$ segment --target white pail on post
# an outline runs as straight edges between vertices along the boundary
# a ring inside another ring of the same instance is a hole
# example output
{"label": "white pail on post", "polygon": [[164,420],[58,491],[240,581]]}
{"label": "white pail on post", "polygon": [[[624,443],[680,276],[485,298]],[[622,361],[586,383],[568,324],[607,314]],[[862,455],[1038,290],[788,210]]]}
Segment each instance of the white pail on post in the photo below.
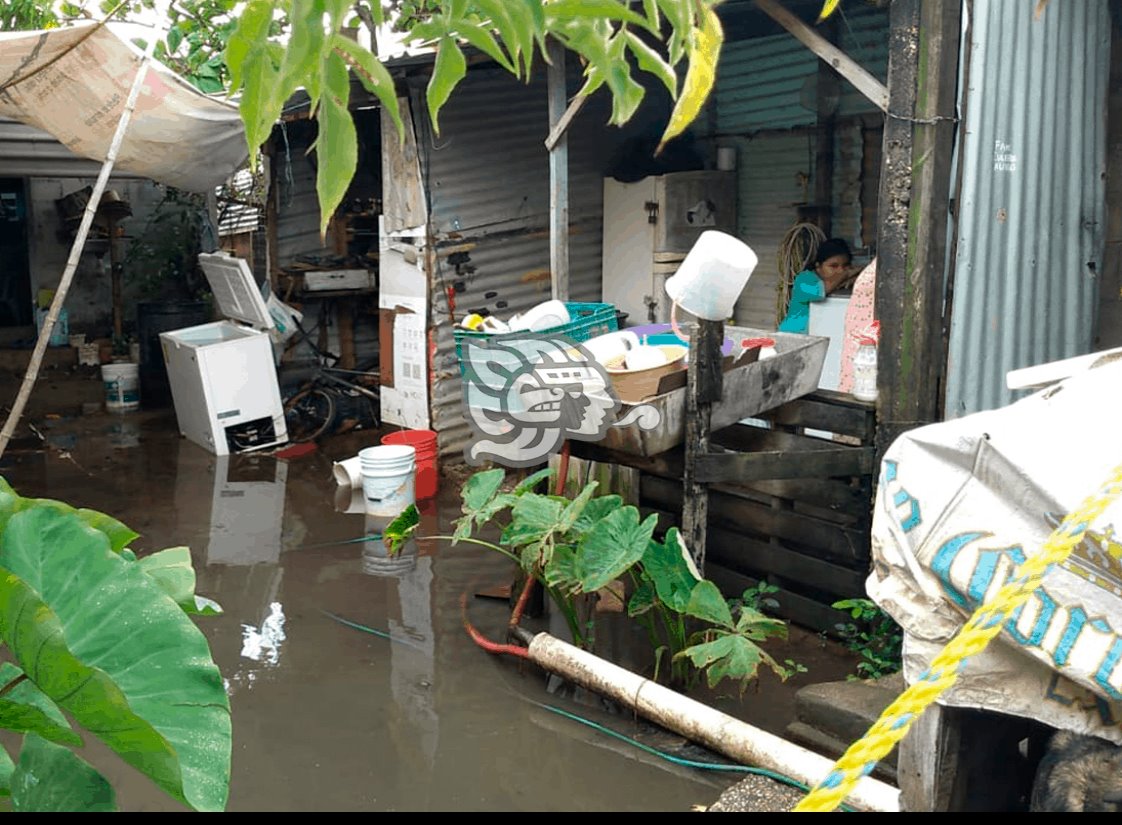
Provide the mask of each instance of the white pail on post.
{"label": "white pail on post", "polygon": [[735,237],[713,229],[702,233],[674,275],[666,280],[665,289],[672,301],[696,317],[712,321],[724,321],[732,316],[736,302],[759,260],[751,248]]}
{"label": "white pail on post", "polygon": [[415,448],[408,445],[381,445],[363,449],[359,454],[364,495],[366,500],[366,511],[368,515],[394,518],[415,502]]}

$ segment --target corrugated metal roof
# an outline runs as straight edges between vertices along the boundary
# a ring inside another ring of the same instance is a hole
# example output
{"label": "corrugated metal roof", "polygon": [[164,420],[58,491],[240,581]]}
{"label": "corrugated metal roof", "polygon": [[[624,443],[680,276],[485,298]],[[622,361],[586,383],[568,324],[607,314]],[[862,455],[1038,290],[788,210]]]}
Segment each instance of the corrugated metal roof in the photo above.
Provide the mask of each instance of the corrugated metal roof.
{"label": "corrugated metal roof", "polygon": [[[100,172],[102,163],[77,156],[51,135],[41,130],[7,118],[0,118],[0,175],[14,177],[68,177],[85,178],[96,177]],[[113,174],[116,179],[136,178],[132,175],[115,170]]]}
{"label": "corrugated metal roof", "polygon": [[[219,187],[219,235],[223,237],[257,230],[263,220],[263,210],[252,204],[254,178],[249,169],[244,169],[236,172],[227,188]],[[235,200],[221,200],[224,192]]]}
{"label": "corrugated metal roof", "polygon": [[964,140],[961,149],[962,181],[947,379],[946,415],[952,417],[1009,403],[1014,395],[1004,387],[1006,371],[1088,351],[1092,342],[1096,275],[1087,262],[1101,270],[1104,231],[1105,111],[1110,53],[1110,19],[1106,0],[1049,4],[1040,19],[1034,19],[1031,4],[1010,0],[973,4]]}

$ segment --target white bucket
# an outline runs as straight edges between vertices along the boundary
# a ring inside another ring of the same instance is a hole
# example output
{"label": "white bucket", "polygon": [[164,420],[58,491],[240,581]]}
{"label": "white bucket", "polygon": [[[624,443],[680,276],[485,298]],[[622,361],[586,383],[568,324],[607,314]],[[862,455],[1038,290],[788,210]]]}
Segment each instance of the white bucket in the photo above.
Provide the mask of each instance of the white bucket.
{"label": "white bucket", "polygon": [[139,409],[140,403],[139,368],[136,363],[122,363],[120,364],[106,364],[101,367],[102,378],[106,394],[106,409],[113,412],[125,412]]}
{"label": "white bucket", "polygon": [[394,518],[415,502],[415,448],[407,445],[380,445],[363,449],[359,454],[362,473],[362,483],[368,515]]}
{"label": "white bucket", "polygon": [[738,239],[722,232],[711,230],[702,233],[675,274],[666,281],[666,291],[670,298],[682,308],[698,318],[714,321],[724,321],[732,316],[736,302],[758,262],[757,257],[751,248]]}

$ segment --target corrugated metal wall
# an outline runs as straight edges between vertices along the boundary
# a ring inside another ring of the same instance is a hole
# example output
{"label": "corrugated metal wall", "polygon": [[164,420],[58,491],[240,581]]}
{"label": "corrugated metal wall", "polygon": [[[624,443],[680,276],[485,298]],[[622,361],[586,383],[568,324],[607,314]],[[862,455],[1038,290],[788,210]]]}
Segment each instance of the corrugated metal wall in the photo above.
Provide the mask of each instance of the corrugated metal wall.
{"label": "corrugated metal wall", "polygon": [[1014,396],[1005,387],[1005,373],[1010,370],[1088,351],[1092,339],[1098,274],[1103,258],[1106,99],[1109,65],[1110,22],[1106,0],[1049,4],[1040,19],[1034,19],[1032,5],[1016,0],[991,0],[973,4],[969,48],[968,88],[965,93],[965,139],[961,147],[962,181],[947,379],[946,416],[951,417],[1007,404]]}
{"label": "corrugated metal wall", "polygon": [[[441,136],[435,138],[425,116],[417,128],[423,175],[430,198],[432,222],[440,252],[431,290],[430,323],[435,342],[431,403],[434,429],[439,432],[442,454],[461,454],[470,434],[461,410],[462,384],[454,349],[452,313],[457,320],[473,309],[486,308],[504,318],[550,298],[549,251],[549,160],[543,142],[548,130],[547,91],[543,77],[526,86],[499,68],[480,67],[472,70],[440,114]],[[621,135],[605,126],[609,113],[602,93],[590,99],[569,130],[570,239],[570,301],[599,301],[601,292],[602,182],[607,160]],[[469,259],[457,265],[449,261],[448,250],[463,247]],[[446,288],[459,286],[454,313],[449,312]]]}
{"label": "corrugated metal wall", "polygon": [[282,268],[291,264],[300,255],[329,255],[330,251],[321,243],[319,235],[320,210],[315,186],[316,174],[314,155],[308,155],[308,148],[314,138],[314,126],[302,120],[282,125],[276,130],[275,152],[274,156],[277,210],[277,261]]}
{"label": "corrugated metal wall", "polygon": [[[724,145],[734,144],[738,150],[738,223],[740,236],[757,252],[760,262],[736,307],[737,323],[764,329],[776,327],[777,251],[784,234],[798,222],[798,205],[814,201],[816,101],[819,59],[788,33],[727,42],[722,51],[715,97],[715,136]],[[845,238],[855,248],[861,248],[862,210],[867,207],[868,187],[863,187],[864,129],[880,116],[876,107],[847,82],[841,81],[835,118],[832,194],[832,234]],[[845,12],[839,20],[837,40],[841,48],[883,81],[887,76],[887,11],[869,8]]]}
{"label": "corrugated metal wall", "polygon": [[[6,118],[0,118],[0,176],[11,177],[27,177],[96,178],[101,169],[102,163],[77,156],[46,132]],[[115,173],[113,177],[136,179],[133,175]]]}

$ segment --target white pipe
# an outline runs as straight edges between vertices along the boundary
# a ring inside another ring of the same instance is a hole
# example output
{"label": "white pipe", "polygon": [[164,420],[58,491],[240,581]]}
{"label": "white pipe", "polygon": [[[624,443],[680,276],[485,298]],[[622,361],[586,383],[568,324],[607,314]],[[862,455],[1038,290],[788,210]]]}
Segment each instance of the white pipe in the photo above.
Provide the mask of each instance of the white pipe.
{"label": "white pipe", "polygon": [[[744,764],[774,771],[814,787],[833,770],[833,761],[725,714],[549,635],[539,632],[529,642],[529,658],[539,666],[622,703],[648,719]],[[860,780],[845,802],[857,809],[876,812],[899,812],[899,790],[886,783],[866,777]]]}

